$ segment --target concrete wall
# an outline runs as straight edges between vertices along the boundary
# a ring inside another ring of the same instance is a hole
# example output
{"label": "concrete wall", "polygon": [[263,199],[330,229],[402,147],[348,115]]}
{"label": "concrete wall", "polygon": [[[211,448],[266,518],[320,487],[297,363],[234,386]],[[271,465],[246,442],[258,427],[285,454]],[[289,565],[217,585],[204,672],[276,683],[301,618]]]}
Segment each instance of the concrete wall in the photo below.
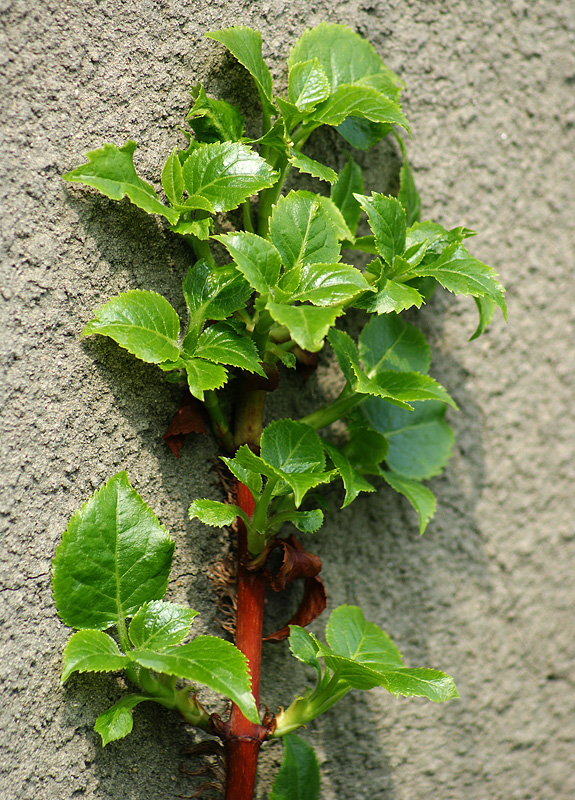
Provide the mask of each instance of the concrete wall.
{"label": "concrete wall", "polygon": [[[471,244],[473,254],[496,267],[508,288],[509,325],[498,319],[484,338],[467,344],[475,322],[474,304],[439,293],[420,316],[435,353],[434,375],[448,386],[462,410],[449,416],[459,440],[446,474],[433,482],[440,511],[421,541],[410,508],[389,490],[364,498],[330,520],[313,542],[322,559],[331,605],[357,603],[398,642],[409,664],[431,664],[454,675],[463,699],[439,707],[420,700],[396,700],[382,690],[350,696],[303,734],[316,745],[322,767],[324,800],[572,799],[575,795],[575,698],[572,679],[575,534],[573,521],[574,435],[574,247],[575,5],[561,0],[408,0],[274,0],[157,0],[1,1],[1,64],[4,131],[1,151],[3,262],[1,295],[3,387],[2,610],[1,797],[11,799],[161,800],[192,792],[194,783],[178,772],[179,750],[192,737],[173,717],[150,706],[137,709],[133,735],[102,750],[92,726],[97,715],[123,692],[114,676],[78,676],[59,688],[60,658],[69,633],[56,617],[50,592],[50,558],[72,512],[107,478],[122,468],[178,541],[170,597],[200,610],[200,631],[218,633],[207,575],[208,566],[227,552],[225,536],[187,520],[186,508],[194,496],[218,496],[209,467],[217,449],[210,437],[190,439],[176,462],[160,437],[179,403],[180,391],[105,339],[79,341],[79,333],[96,305],[128,288],[152,288],[181,309],[180,281],[190,257],[181,242],[127,202],[116,203],[60,181],[60,174],[82,162],[86,150],[132,138],[141,144],[135,160],[141,175],[156,182],[165,154],[182,140],[176,128],[189,107],[189,85],[203,79],[209,92],[249,107],[255,92],[245,75],[203,32],[241,22],[262,30],[265,54],[281,87],[288,49],[305,28],[325,20],[345,23],[367,36],[408,86],[404,102],[415,136],[409,146],[426,216],[450,226],[464,224],[482,232]],[[273,707],[290,701],[290,682],[301,691],[307,678],[281,644],[267,652],[263,696]],[[302,385],[273,399],[269,414],[303,413]],[[371,189],[382,189],[390,151],[383,146],[375,162],[366,157]],[[265,752],[258,797],[266,797],[280,749],[276,744]],[[307,384],[314,404],[330,389],[329,371],[321,371]],[[330,133],[313,145],[339,165],[342,147]],[[335,509],[340,495],[335,488],[328,494]]]}

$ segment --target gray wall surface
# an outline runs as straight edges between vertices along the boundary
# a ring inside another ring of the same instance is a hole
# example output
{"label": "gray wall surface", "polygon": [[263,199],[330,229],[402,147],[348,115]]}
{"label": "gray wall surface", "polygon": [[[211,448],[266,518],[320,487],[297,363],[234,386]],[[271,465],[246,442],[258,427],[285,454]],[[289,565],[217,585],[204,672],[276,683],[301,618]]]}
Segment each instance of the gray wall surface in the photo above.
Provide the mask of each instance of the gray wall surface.
{"label": "gray wall surface", "polygon": [[[330,516],[311,547],[322,557],[330,605],[356,603],[395,639],[409,664],[436,666],[455,677],[462,699],[439,706],[420,700],[397,700],[382,690],[352,694],[304,732],[321,759],[324,800],[462,800],[571,800],[575,795],[574,599],[575,533],[573,519],[575,358],[574,280],[575,4],[561,0],[335,0],[265,0],[75,0],[1,0],[0,68],[3,123],[1,154],[2,234],[2,479],[0,796],[7,799],[162,800],[191,793],[197,784],[179,772],[180,749],[195,737],[167,712],[147,705],[137,708],[132,736],[102,749],[92,727],[97,715],[124,691],[116,676],[75,676],[59,687],[61,654],[69,633],[56,617],[50,590],[50,559],[72,512],[105,480],[122,468],[173,535],[178,546],[169,597],[200,610],[199,632],[219,633],[207,571],[227,550],[226,535],[186,519],[191,499],[219,495],[209,463],[218,453],[211,437],[189,437],[177,462],[160,438],[179,403],[181,390],[101,336],[80,341],[79,334],[96,306],[129,287],[156,289],[182,312],[181,279],[191,257],[182,242],[125,200],[119,204],[61,181],[59,175],[83,162],[85,152],[109,142],[137,141],[136,166],[142,176],[156,184],[165,155],[184,139],[177,130],[190,106],[189,86],[202,79],[209,94],[240,103],[254,129],[253,87],[244,71],[203,33],[238,23],[258,28],[279,90],[285,87],[285,56],[303,30],[324,20],[345,23],[370,39],[389,66],[406,81],[404,104],[415,138],[407,143],[427,218],[480,231],[469,247],[475,256],[495,267],[508,288],[509,325],[498,317],[485,337],[467,343],[476,322],[473,302],[440,292],[419,315],[434,352],[433,373],[454,395],[461,412],[448,414],[459,440],[446,474],[431,483],[439,498],[438,515],[420,540],[413,514],[403,499],[385,488]],[[266,649],[262,698],[273,708],[288,704],[309,678],[281,644]],[[268,414],[300,416],[332,391],[328,356],[310,383],[276,393]],[[383,143],[376,156],[359,155],[372,189],[381,190],[395,154]],[[330,131],[311,142],[315,153],[336,166],[342,165],[344,144]],[[282,748],[276,744],[265,748],[257,797],[266,798]],[[335,510],[342,494],[334,487],[327,494]]]}

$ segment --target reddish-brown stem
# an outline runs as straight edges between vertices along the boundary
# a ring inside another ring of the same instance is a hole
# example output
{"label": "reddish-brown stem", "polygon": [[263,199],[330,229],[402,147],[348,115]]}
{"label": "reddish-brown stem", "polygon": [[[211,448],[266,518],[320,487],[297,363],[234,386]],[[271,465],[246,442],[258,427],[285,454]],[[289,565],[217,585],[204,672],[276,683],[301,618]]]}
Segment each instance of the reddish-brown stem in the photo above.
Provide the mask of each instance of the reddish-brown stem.
{"label": "reddish-brown stem", "polygon": [[[243,522],[238,519],[238,560],[236,645],[247,656],[252,678],[252,692],[257,704],[259,700],[261,661],[263,616],[266,582],[263,573],[259,571],[251,572],[247,570],[243,563],[248,556],[247,543],[247,534]],[[225,800],[252,800],[255,786],[257,763],[260,745],[265,735],[265,729],[247,720],[236,705],[233,705],[229,728],[229,733],[225,744],[227,768]],[[250,517],[253,513],[254,503],[250,490],[238,481],[236,502]]]}

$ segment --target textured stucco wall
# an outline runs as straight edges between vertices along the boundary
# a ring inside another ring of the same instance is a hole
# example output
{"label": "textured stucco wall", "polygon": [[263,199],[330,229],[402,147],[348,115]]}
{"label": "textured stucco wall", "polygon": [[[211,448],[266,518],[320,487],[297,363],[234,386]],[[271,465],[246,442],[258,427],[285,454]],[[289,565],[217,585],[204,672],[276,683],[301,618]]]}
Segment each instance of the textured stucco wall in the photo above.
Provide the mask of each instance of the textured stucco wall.
{"label": "textured stucco wall", "polygon": [[[178,772],[179,752],[190,736],[174,717],[150,706],[137,709],[133,735],[102,750],[92,727],[96,715],[122,694],[114,676],[77,676],[59,688],[60,657],[68,632],[55,617],[49,583],[51,554],[71,514],[106,478],[123,468],[178,541],[171,597],[201,611],[199,630],[217,633],[206,570],[227,550],[224,537],[186,519],[190,499],[216,492],[209,466],[217,451],[210,438],[189,439],[176,462],[160,438],[179,401],[179,390],[105,339],[79,341],[78,335],[94,307],[127,288],[153,288],[181,309],[180,280],[190,257],[180,242],[127,202],[117,204],[63,183],[58,175],[82,162],[84,153],[106,142],[138,141],[137,169],[153,181],[166,154],[181,138],[177,129],[189,105],[189,84],[205,79],[207,91],[250,107],[254,91],[244,73],[203,32],[241,22],[262,30],[264,52],[281,87],[288,48],[305,28],[324,20],[344,22],[368,37],[408,86],[404,102],[415,136],[409,147],[426,215],[450,226],[464,224],[482,232],[470,245],[475,255],[496,267],[509,290],[509,325],[498,319],[484,338],[466,344],[475,322],[473,304],[439,293],[421,315],[435,353],[434,374],[453,392],[462,412],[449,416],[460,438],[446,475],[434,482],[440,510],[422,541],[406,503],[385,488],[332,518],[315,539],[332,605],[353,601],[395,638],[410,664],[432,664],[454,675],[463,699],[440,707],[421,701],[395,700],[383,691],[351,696],[305,732],[322,761],[324,799],[570,800],[575,796],[574,583],[574,292],[575,6],[563,0],[409,0],[250,2],[246,0],[84,0],[2,1],[0,52],[3,140],[0,151],[2,206],[1,354],[3,383],[1,613],[0,795],[8,800],[166,799],[191,792],[194,784]],[[306,676],[280,646],[267,652],[263,696],[273,706],[290,702],[290,681],[301,691]],[[270,414],[302,414],[301,385],[274,398]],[[364,157],[373,190],[382,188],[389,153],[384,145],[376,162]],[[258,797],[266,797],[279,746],[265,752]],[[329,374],[321,372],[307,384],[315,403],[330,389]],[[314,145],[338,163],[331,135]]]}

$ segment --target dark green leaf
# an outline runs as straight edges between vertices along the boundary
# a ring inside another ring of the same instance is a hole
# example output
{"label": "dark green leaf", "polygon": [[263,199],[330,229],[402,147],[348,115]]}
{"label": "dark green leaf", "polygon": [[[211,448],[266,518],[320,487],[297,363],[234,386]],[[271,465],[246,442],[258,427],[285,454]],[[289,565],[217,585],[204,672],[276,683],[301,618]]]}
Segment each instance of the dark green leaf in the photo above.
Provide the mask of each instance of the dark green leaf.
{"label": "dark green leaf", "polygon": [[479,313],[479,320],[478,325],[473,335],[470,337],[470,341],[479,337],[486,329],[494,317],[495,305],[488,297],[474,297],[475,302]]}
{"label": "dark green leaf", "polygon": [[179,644],[188,634],[193,620],[198,612],[177,604],[164,601],[153,601],[143,605],[132,619],[129,628],[129,636],[132,643],[137,649],[148,649],[159,650]]}
{"label": "dark green leaf", "polygon": [[61,679],[63,684],[73,672],[108,672],[123,669],[130,660],[121,653],[115,641],[107,634],[99,630],[80,630],[73,635],[68,642],[64,651],[63,660],[64,664]]}
{"label": "dark green leaf", "polygon": [[280,197],[273,210],[270,221],[270,238],[280,254],[285,267],[289,270],[299,264],[320,263],[334,263],[339,260],[340,249],[336,234],[328,216],[318,199],[310,197],[309,194],[291,191],[286,197]]}
{"label": "dark green leaf", "polygon": [[179,317],[167,300],[155,292],[139,290],[131,290],[114,298],[95,311],[95,319],[88,322],[83,331],[83,335],[100,334],[111,338],[128,351],[146,362],[157,363],[176,360],[179,356],[178,338],[180,327]]}
{"label": "dark green leaf", "polygon": [[265,160],[247,146],[239,143],[223,142],[203,145],[194,150],[184,163],[182,171],[185,189],[190,197],[184,205],[190,209],[196,208],[218,212],[228,211],[237,207],[251,195],[271,186],[276,182],[277,175]]}
{"label": "dark green leaf", "polygon": [[222,527],[232,525],[238,515],[238,508],[234,505],[206,499],[200,499],[192,502],[189,508],[189,515],[191,519],[197,518],[205,524],[214,527]]}
{"label": "dark green leaf", "polygon": [[[346,507],[357,497],[360,492],[374,492],[375,488],[362,475],[356,471],[349,460],[342,451],[327,442],[322,443],[329,457],[338,471],[344,484],[345,490],[345,499],[342,508]],[[379,461],[383,460],[384,455]]]}
{"label": "dark green leaf", "polygon": [[288,329],[293,340],[303,349],[312,352],[318,352],[323,346],[325,337],[337,318],[343,313],[343,309],[339,307],[318,308],[310,306],[292,306],[279,304],[269,301],[266,305],[273,319],[281,325],[285,325]]}
{"label": "dark green leaf", "polygon": [[[356,116],[349,116],[342,123],[336,126],[338,133],[350,144],[357,149],[364,150],[368,150],[388,134],[393,127],[391,123],[377,122],[372,122],[367,119]],[[359,191],[363,192],[363,188]]]}
{"label": "dark green leaf", "polygon": [[296,150],[292,149],[290,153],[289,162],[301,172],[308,174],[332,184],[336,182],[338,178],[337,173],[332,169],[310,158],[306,155]]}
{"label": "dark green leaf", "polygon": [[244,26],[236,26],[221,30],[208,32],[206,36],[223,44],[250,73],[255,81],[262,104],[269,111],[274,112],[273,99],[273,83],[271,74],[262,56],[262,38],[259,32]]}
{"label": "dark green leaf", "polygon": [[255,723],[259,723],[259,716],[251,690],[251,681],[247,661],[244,655],[232,644],[219,638],[210,636],[199,636],[189,643],[158,653],[146,650],[133,651],[132,658],[142,666],[160,673],[177,676],[206,686],[228,697],[236,703],[246,718]]}
{"label": "dark green leaf", "polygon": [[330,92],[330,83],[317,58],[311,60],[294,64],[289,71],[288,82],[288,98],[290,103],[295,105],[298,110],[306,112],[313,110],[318,104],[327,98]]}
{"label": "dark green leaf", "polygon": [[361,195],[356,195],[357,200],[368,215],[370,226],[374,233],[378,252],[388,265],[392,267],[394,256],[403,254],[406,242],[406,220],[404,208],[397,199],[380,194],[372,193],[371,198]]}
{"label": "dark green leaf", "polygon": [[142,695],[131,694],[121,699],[110,708],[98,717],[94,726],[94,730],[101,736],[103,747],[109,743],[125,737],[132,731],[133,723],[132,711],[139,703],[153,699]]}
{"label": "dark green leaf", "polygon": [[390,468],[401,475],[418,480],[424,480],[440,473],[449,459],[454,439],[453,432],[444,420],[445,406],[441,403],[434,401],[416,403],[413,411],[405,411],[377,398],[369,398],[361,407],[366,418],[375,429],[387,437],[389,444],[389,451],[386,460]]}
{"label": "dark green leaf", "polygon": [[53,592],[58,613],[65,624],[78,629],[104,629],[137,611],[143,603],[162,598],[166,590],[174,545],[165,529],[130,484],[125,472],[120,472],[109,480],[72,518],[57,549],[53,562]]}
{"label": "dark green leaf", "polygon": [[376,431],[371,428],[359,428],[350,432],[350,438],[344,449],[345,455],[352,464],[366,474],[376,475],[380,475],[382,471],[379,466],[387,456],[389,448],[388,442],[385,436]]}
{"label": "dark green leaf", "polygon": [[183,189],[183,183],[181,163],[178,157],[178,151],[175,147],[167,160],[162,171],[161,178],[162,186],[169,201],[174,204],[178,204],[182,201]]}
{"label": "dark green leaf", "polygon": [[190,316],[190,328],[200,328],[206,319],[223,320],[231,316],[235,310],[243,309],[252,292],[251,288],[240,273],[233,266],[215,267],[210,267],[206,261],[199,260],[192,269],[188,269],[183,285],[183,291]]}
{"label": "dark green leaf", "polygon": [[381,475],[392,488],[406,497],[418,514],[420,535],[424,533],[428,523],[435,513],[436,505],[435,497],[431,491],[419,482],[393,472],[385,471],[381,471]]}
{"label": "dark green leaf", "polygon": [[191,87],[195,103],[186,118],[198,141],[204,143],[211,143],[228,141],[232,142],[239,141],[243,134],[244,120],[238,109],[224,101],[208,98],[202,86]]}
{"label": "dark green leaf", "polygon": [[355,234],[361,213],[361,207],[354,194],[363,194],[363,175],[360,167],[350,156],[345,166],[339,174],[338,180],[331,190],[331,199],[340,210],[352,235],[356,235]]}
{"label": "dark green leaf", "polygon": [[281,265],[280,253],[272,243],[255,234],[247,232],[236,232],[228,234],[217,235],[212,237],[223,243],[234,260],[239,271],[243,274],[250,285],[260,293],[270,293],[277,286]]}
{"label": "dark green leaf", "polygon": [[147,212],[162,215],[173,225],[177,222],[179,215],[177,211],[163,205],[159,200],[152,186],[137,176],[133,163],[133,153],[137,146],[135,142],[128,140],[120,149],[111,144],[105,144],[103,149],[92,151],[86,154],[89,162],[63,175],[64,180],[86,184],[95,188],[105,195],[115,200],[119,200],[126,195],[137,206]]}
{"label": "dark green leaf", "polygon": [[372,376],[383,370],[395,370],[405,372],[417,372],[423,374],[428,372],[431,362],[431,352],[423,334],[418,328],[406,322],[400,317],[394,314],[390,314],[385,316],[373,318],[363,329],[359,337],[359,353],[368,375]]}
{"label": "dark green leaf", "polygon": [[250,338],[237,332],[228,323],[222,322],[207,327],[199,337],[197,348],[194,354],[197,358],[202,358],[216,363],[232,365],[248,371],[253,372],[265,377],[265,373],[260,364],[260,359],[256,345]]}
{"label": "dark green leaf", "polygon": [[297,735],[292,733],[282,737],[284,751],[282,762],[274,782],[270,796],[270,800],[320,800],[320,774],[319,765],[313,748]]}

